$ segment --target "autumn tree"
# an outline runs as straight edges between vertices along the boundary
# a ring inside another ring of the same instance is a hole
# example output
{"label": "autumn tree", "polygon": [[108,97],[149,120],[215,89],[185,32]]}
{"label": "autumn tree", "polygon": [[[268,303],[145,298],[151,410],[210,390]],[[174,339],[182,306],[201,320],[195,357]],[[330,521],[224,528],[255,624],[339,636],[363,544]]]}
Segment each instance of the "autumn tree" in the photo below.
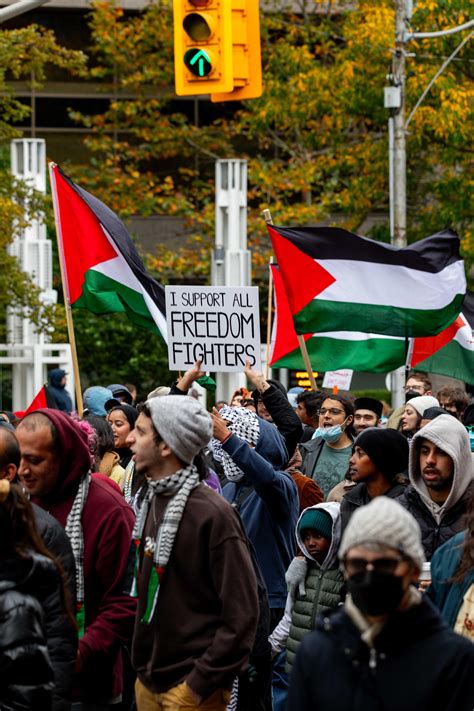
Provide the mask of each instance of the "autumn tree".
{"label": "autumn tree", "polygon": [[[206,247],[212,244],[214,208],[213,164],[216,157],[249,157],[249,238],[256,269],[266,263],[268,246],[260,215],[262,207],[270,207],[278,224],[331,221],[355,230],[369,214],[388,215],[387,113],[383,106],[383,90],[390,72],[394,33],[394,12],[392,0],[364,0],[356,4],[339,2],[337,13],[332,2],[299,1],[299,12],[289,12],[284,2],[266,2],[262,22],[264,92],[260,99],[220,106],[213,120],[199,127],[179,108],[174,96],[170,2],[152,2],[141,15],[130,19],[109,3],[95,3],[91,21],[95,66],[90,74],[118,82],[118,97],[104,114],[80,119],[95,132],[87,142],[94,158],[88,166],[78,167],[76,173],[123,215],[173,214],[188,217]],[[408,137],[408,213],[409,239],[417,239],[450,224],[459,230],[467,258],[474,251],[468,220],[468,191],[470,62],[468,44],[441,76],[411,122]],[[411,44],[407,80],[407,114],[442,61],[460,41],[457,35]],[[461,24],[467,17],[468,3],[464,0],[441,3],[419,0],[411,23],[427,31]],[[185,251],[170,252],[160,248],[150,263],[158,271],[191,273],[197,262]],[[373,236],[388,240],[388,218]],[[206,248],[200,254],[200,269],[207,269]],[[131,93],[133,98],[120,98],[120,91]]]}
{"label": "autumn tree", "polygon": [[0,30],[0,341],[4,341],[6,336],[5,320],[7,306],[18,309],[41,328],[51,327],[54,322],[54,309],[44,307],[39,298],[39,292],[27,274],[20,269],[16,258],[12,256],[8,248],[12,241],[34,218],[48,210],[48,203],[21,181],[13,180],[10,170],[9,141],[22,136],[21,132],[14,128],[14,124],[25,118],[29,112],[29,107],[16,98],[9,82],[13,80],[24,80],[37,86],[46,79],[49,67],[54,66],[76,73],[81,73],[85,66],[85,57],[82,53],[66,50],[57,43],[52,32],[33,25],[19,30]]}

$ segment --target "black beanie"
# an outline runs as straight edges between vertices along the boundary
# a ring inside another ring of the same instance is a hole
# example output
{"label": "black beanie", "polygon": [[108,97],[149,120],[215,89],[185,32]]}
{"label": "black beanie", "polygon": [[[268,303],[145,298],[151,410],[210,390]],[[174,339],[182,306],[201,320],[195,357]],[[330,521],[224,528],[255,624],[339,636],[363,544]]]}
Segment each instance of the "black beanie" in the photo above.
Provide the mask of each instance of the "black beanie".
{"label": "black beanie", "polygon": [[398,474],[406,470],[408,465],[409,447],[407,439],[399,431],[392,429],[384,429],[373,427],[365,430],[360,433],[355,440],[354,445],[359,446],[367,454],[377,467],[382,474],[390,481]]}
{"label": "black beanie", "polygon": [[381,401],[373,398],[367,397],[361,397],[354,400],[354,410],[365,409],[370,411],[374,413],[379,420],[381,418],[383,410],[383,405]]}

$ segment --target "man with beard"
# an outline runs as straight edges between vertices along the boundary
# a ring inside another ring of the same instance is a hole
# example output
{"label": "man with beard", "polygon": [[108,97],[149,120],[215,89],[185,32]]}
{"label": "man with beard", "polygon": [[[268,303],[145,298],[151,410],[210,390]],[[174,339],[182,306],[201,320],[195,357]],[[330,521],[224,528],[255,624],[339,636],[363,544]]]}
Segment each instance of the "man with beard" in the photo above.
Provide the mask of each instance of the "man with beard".
{"label": "man with beard", "polygon": [[420,525],[426,558],[430,560],[436,549],[463,529],[463,518],[474,487],[469,437],[466,430],[460,422],[447,413],[438,417],[417,432],[413,437],[409,458],[409,475],[411,485],[398,500],[413,515]]}

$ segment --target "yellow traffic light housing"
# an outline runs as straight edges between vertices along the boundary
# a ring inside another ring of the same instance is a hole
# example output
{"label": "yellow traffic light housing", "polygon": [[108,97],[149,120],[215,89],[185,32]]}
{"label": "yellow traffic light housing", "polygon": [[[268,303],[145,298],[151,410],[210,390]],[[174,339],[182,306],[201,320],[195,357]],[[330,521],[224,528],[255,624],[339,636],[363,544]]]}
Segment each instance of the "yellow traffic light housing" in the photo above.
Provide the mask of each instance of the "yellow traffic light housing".
{"label": "yellow traffic light housing", "polygon": [[262,81],[259,6],[259,0],[229,0],[232,7],[232,57],[233,87],[231,91],[218,93],[213,92],[211,96],[211,102],[230,101],[238,101],[242,99],[259,97],[262,93]]}
{"label": "yellow traffic light housing", "polygon": [[231,91],[235,85],[232,68],[233,51],[232,42],[232,0],[173,0],[174,30],[175,84],[177,95],[182,96]]}

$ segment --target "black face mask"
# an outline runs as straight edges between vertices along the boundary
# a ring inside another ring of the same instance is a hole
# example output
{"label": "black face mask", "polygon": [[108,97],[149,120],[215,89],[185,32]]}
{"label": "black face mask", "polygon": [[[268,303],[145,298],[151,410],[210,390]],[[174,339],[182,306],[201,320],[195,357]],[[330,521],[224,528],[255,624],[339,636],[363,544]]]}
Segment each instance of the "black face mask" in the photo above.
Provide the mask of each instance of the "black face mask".
{"label": "black face mask", "polygon": [[347,581],[347,586],[352,598],[353,602],[364,615],[373,616],[378,616],[388,614],[396,610],[400,603],[405,592],[402,585],[403,579],[394,575],[380,572],[373,570],[358,573],[350,577]]}

